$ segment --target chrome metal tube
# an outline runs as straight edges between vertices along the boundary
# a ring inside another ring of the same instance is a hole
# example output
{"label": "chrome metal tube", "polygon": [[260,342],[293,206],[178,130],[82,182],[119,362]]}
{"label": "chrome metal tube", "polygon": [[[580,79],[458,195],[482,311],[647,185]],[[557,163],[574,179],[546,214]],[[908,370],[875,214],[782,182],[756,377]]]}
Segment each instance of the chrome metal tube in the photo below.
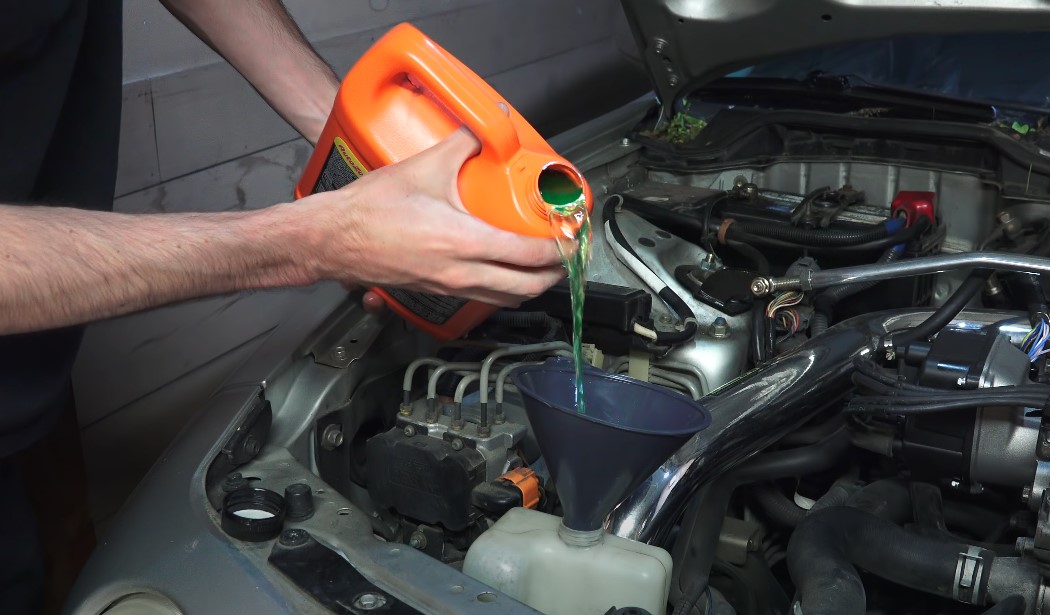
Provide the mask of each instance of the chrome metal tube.
{"label": "chrome metal tube", "polygon": [[[837,402],[849,390],[853,357],[871,352],[881,337],[887,333],[916,325],[928,316],[930,309],[874,313],[854,318],[837,325],[800,348],[712,392],[701,400],[713,417],[711,425],[688,442],[631,495],[613,510],[606,521],[605,528],[618,536],[649,543],[659,543],[672,528],[696,490],[772,444],[824,409]],[[1015,333],[1017,313],[971,311],[962,313],[953,323],[952,327],[976,327],[998,324],[1004,333]]]}
{"label": "chrome metal tube", "polygon": [[786,290],[800,290],[805,291],[856,283],[881,281],[898,278],[965,269],[1008,270],[1029,273],[1050,273],[1050,258],[1001,252],[969,252],[963,253],[922,257],[882,264],[873,264],[810,272],[802,276],[775,278],[756,278],[750,287],[754,295],[763,296]]}

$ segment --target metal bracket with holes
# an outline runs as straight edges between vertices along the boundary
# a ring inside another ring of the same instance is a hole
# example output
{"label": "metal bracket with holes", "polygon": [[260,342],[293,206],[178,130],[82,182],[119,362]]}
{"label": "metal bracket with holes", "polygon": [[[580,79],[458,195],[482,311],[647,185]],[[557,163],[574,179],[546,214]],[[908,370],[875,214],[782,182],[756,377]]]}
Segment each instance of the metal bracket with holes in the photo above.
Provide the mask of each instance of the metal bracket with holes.
{"label": "metal bracket with holes", "polygon": [[334,612],[356,615],[367,615],[371,613],[383,613],[389,615],[421,615],[421,613],[392,596],[369,581],[341,556],[318,542],[304,529],[290,529],[283,532],[269,557],[270,563],[317,601]]}

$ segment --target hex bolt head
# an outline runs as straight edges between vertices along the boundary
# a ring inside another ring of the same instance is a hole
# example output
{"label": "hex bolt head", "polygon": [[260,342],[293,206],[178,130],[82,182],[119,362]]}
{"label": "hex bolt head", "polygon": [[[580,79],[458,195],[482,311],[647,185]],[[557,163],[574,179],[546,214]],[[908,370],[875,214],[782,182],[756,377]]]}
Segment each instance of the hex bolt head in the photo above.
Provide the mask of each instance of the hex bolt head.
{"label": "hex bolt head", "polygon": [[716,317],[712,322],[709,330],[711,336],[717,339],[722,339],[727,338],[730,334],[730,325],[724,317]]}
{"label": "hex bolt head", "polygon": [[257,456],[261,449],[260,443],[254,435],[248,434],[242,444],[242,449],[244,453],[252,457]]}
{"label": "hex bolt head", "polygon": [[411,425],[405,425],[403,432],[406,437],[411,437],[415,436],[417,432],[415,426]]}
{"label": "hex bolt head", "polygon": [[324,429],[322,436],[322,448],[329,450],[333,450],[343,444],[344,440],[344,436],[340,425],[336,424],[330,424]]}
{"label": "hex bolt head", "polygon": [[458,451],[462,450],[464,448],[464,444],[462,440],[458,438],[451,440],[451,446],[453,450]]}
{"label": "hex bolt head", "polygon": [[757,297],[762,297],[767,295],[771,290],[771,284],[766,278],[756,278],[751,282],[750,289],[753,295]]}
{"label": "hex bolt head", "polygon": [[248,487],[249,483],[247,479],[245,479],[241,473],[236,472],[228,475],[223,482],[223,491],[226,493],[231,493],[243,488]]}
{"label": "hex bolt head", "polygon": [[374,592],[368,592],[360,595],[356,597],[353,603],[354,608],[367,611],[380,609],[387,604],[387,599],[385,595]]}
{"label": "hex bolt head", "polygon": [[427,538],[423,533],[417,530],[411,534],[408,545],[417,550],[424,550],[427,546]]}
{"label": "hex bolt head", "polygon": [[292,528],[284,530],[279,537],[280,544],[287,547],[295,547],[305,545],[308,541],[310,537],[308,533],[305,530]]}

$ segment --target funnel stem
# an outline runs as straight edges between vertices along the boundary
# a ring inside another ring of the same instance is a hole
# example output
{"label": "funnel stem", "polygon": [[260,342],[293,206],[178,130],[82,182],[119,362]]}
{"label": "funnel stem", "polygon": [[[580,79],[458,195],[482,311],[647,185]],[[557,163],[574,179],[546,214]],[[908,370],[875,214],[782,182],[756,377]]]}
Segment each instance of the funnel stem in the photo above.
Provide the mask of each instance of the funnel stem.
{"label": "funnel stem", "polygon": [[563,521],[559,526],[558,531],[558,535],[565,544],[572,547],[584,548],[594,546],[601,543],[603,539],[604,530],[600,529],[592,530],[575,530],[566,526]]}

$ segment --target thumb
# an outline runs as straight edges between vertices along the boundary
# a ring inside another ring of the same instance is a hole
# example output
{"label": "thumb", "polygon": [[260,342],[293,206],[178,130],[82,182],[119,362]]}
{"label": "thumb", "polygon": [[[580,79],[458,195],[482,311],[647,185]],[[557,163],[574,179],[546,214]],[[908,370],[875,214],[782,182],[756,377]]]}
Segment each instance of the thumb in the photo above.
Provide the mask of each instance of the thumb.
{"label": "thumb", "polygon": [[434,155],[445,163],[451,170],[458,171],[466,161],[480,152],[482,143],[465,127],[461,127],[432,148]]}

